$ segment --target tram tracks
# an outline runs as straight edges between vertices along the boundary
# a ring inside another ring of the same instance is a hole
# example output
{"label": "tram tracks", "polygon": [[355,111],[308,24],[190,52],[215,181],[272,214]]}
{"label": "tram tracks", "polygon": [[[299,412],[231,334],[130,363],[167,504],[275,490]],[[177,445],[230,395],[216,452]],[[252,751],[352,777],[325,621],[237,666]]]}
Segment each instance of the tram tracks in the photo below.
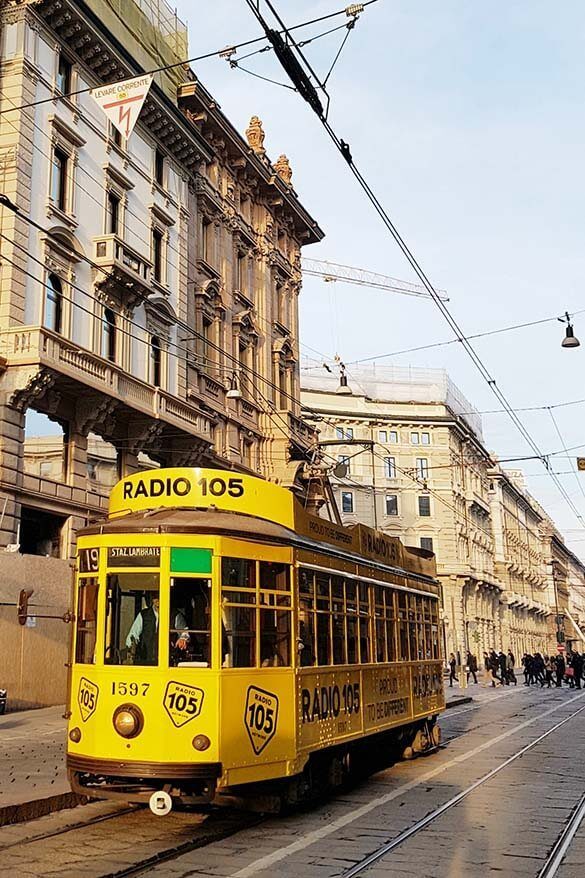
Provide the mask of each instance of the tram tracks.
{"label": "tram tracks", "polygon": [[[458,804],[498,774],[576,717],[585,711],[585,705],[561,720],[466,788],[394,838],[342,873],[338,878],[354,878],[389,854],[409,839],[421,832],[446,812]],[[585,815],[585,796],[583,796],[556,843],[538,878],[553,878],[565,854]]]}

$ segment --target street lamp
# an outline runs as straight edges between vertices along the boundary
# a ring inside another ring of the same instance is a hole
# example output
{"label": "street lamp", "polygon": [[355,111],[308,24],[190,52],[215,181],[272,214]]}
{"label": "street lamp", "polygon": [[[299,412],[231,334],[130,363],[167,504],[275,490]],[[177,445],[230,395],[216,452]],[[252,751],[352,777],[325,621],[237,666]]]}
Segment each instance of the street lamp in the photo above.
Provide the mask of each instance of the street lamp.
{"label": "street lamp", "polygon": [[565,318],[558,318],[561,322],[566,323],[565,338],[561,341],[561,346],[565,348],[575,348],[580,346],[580,341],[574,335],[573,327],[570,321],[570,316],[568,312],[565,312]]}

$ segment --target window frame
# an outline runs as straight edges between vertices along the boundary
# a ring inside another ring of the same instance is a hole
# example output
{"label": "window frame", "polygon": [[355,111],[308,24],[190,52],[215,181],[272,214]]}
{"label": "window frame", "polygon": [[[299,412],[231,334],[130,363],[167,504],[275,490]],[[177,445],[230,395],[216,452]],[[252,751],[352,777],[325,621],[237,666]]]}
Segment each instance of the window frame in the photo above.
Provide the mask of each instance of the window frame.
{"label": "window frame", "polygon": [[[353,491],[341,491],[341,501],[342,513],[348,514],[352,514],[355,512],[354,499],[354,495]],[[348,509],[344,508],[344,503],[347,498],[349,498],[349,505],[352,507]]]}
{"label": "window frame", "polygon": [[[385,493],[385,513],[387,517],[396,517],[399,515],[398,506],[398,494],[393,494]],[[388,500],[393,497],[395,501],[395,507],[396,511],[392,512],[388,512]]]}
{"label": "window frame", "polygon": [[396,456],[386,456],[384,460],[385,476],[388,479],[396,479]]}
{"label": "window frame", "polygon": [[[44,286],[43,305],[42,325],[46,328],[58,334],[62,334],[63,328],[64,295],[63,286],[63,282],[60,276],[54,272],[48,272]],[[52,326],[47,321],[47,314],[48,310],[47,305],[47,301],[52,301],[55,312],[55,319]],[[58,290],[56,290],[53,284],[52,278],[58,283]],[[50,290],[52,291],[52,296]]]}
{"label": "window frame", "polygon": [[[417,506],[418,516],[426,518],[428,517],[432,517],[431,500],[430,496],[425,494],[419,494],[417,498]],[[421,501],[427,501],[428,507],[428,512],[421,511]]]}

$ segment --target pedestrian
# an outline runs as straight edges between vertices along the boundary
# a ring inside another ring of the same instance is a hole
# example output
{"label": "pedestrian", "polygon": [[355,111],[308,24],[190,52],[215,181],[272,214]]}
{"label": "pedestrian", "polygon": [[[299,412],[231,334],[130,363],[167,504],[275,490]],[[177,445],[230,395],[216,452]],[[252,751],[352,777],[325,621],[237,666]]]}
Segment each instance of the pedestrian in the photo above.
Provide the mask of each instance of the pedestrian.
{"label": "pedestrian", "polygon": [[510,648],[507,654],[506,660],[507,676],[509,682],[513,682],[516,687],[517,684],[517,679],[515,675],[515,657]]}
{"label": "pedestrian", "polygon": [[545,677],[548,688],[551,688],[551,684],[553,676],[553,672],[554,662],[553,658],[549,656],[545,656]]}
{"label": "pedestrian", "polygon": [[530,683],[531,674],[532,656],[526,653],[525,652],[522,659],[522,665],[524,669],[524,676],[525,680],[524,685],[528,686]]}
{"label": "pedestrian", "polygon": [[535,682],[540,683],[542,688],[545,683],[545,667],[544,660],[541,654],[537,652],[533,658],[533,675]]}
{"label": "pedestrian", "polygon": [[498,657],[495,650],[491,650],[489,655],[489,659],[488,663],[489,667],[489,672],[491,676],[491,683],[492,687],[495,687],[497,682],[500,685],[504,685],[497,673],[499,665]]}
{"label": "pedestrian", "polygon": [[581,681],[583,673],[583,667],[584,659],[583,655],[578,652],[574,652],[572,656],[572,666],[574,674],[574,684],[577,689],[581,689]]}
{"label": "pedestrian", "polygon": [[556,687],[561,689],[562,685],[562,681],[565,674],[566,668],[565,661],[561,653],[556,658]]}
{"label": "pedestrian", "polygon": [[483,657],[484,663],[484,668],[486,672],[489,672],[490,668],[490,662],[488,653],[484,651]]}
{"label": "pedestrian", "polygon": [[466,659],[467,665],[467,682],[469,682],[470,675],[472,675],[476,685],[478,683],[477,676],[478,664],[476,655],[471,654],[468,650]]}
{"label": "pedestrian", "polygon": [[500,670],[500,679],[505,685],[509,685],[509,681],[507,671],[507,658],[505,654],[500,650],[497,657],[499,670]]}
{"label": "pedestrian", "polygon": [[450,671],[449,682],[449,686],[452,688],[454,680],[458,682],[458,678],[456,674],[457,662],[454,653],[450,653],[449,663]]}

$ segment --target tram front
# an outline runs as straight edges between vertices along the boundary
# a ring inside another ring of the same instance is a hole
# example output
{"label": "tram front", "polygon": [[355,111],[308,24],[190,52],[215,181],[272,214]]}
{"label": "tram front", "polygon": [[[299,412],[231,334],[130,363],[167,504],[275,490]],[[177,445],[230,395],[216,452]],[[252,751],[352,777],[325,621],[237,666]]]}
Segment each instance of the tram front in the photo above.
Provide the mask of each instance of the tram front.
{"label": "tram front", "polygon": [[[73,790],[94,797],[119,797],[126,801],[151,801],[152,809],[168,810],[173,799],[192,804],[212,801],[221,772],[218,721],[219,671],[223,663],[221,614],[216,584],[220,577],[219,538],[212,533],[191,533],[185,522],[203,514],[194,502],[191,509],[171,509],[172,489],[154,497],[161,485],[174,485],[155,472],[131,477],[113,489],[109,522],[84,529],[79,535],[73,660],[71,669],[67,765]],[[183,475],[181,484],[174,480],[175,491],[186,490],[189,479]]]}

